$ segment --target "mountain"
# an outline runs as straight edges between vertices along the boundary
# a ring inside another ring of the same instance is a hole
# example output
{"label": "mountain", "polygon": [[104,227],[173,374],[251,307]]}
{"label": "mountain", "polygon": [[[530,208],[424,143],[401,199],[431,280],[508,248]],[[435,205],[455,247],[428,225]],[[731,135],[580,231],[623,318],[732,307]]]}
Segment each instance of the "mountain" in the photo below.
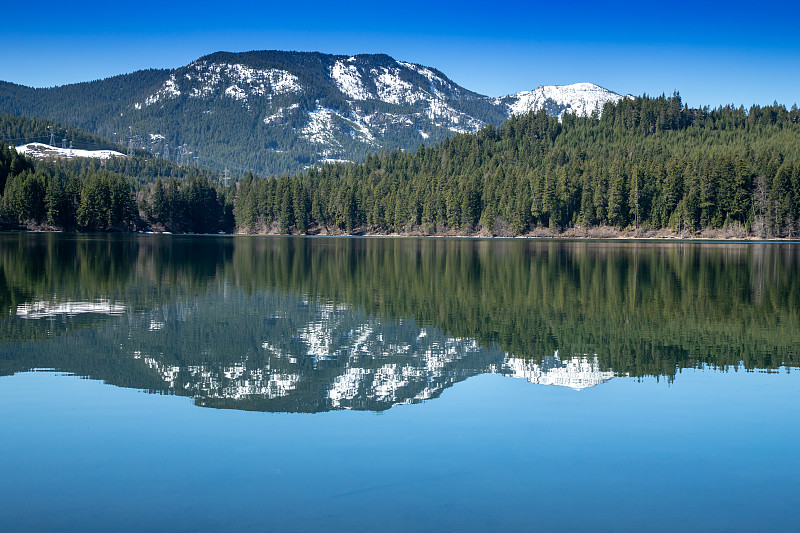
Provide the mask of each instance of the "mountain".
{"label": "mountain", "polygon": [[261,174],[297,172],[303,168],[328,161],[356,161],[381,150],[415,150],[423,142],[432,144],[456,133],[474,132],[489,124],[499,124],[512,115],[544,109],[553,117],[570,110],[580,115],[602,110],[604,103],[618,101],[622,96],[590,83],[543,87],[499,98],[487,97],[460,86],[436,69],[402,61],[380,54],[346,56],[301,52],[257,51],[241,53],[216,52],[175,70],[148,70],[97,81],[44,89],[36,89],[0,81],[0,111],[25,116],[49,118],[122,143],[149,150],[176,161],[238,172],[253,170]]}
{"label": "mountain", "polygon": [[580,116],[587,116],[596,111],[600,113],[606,103],[619,101],[622,97],[617,94],[592,83],[578,83],[564,86],[541,86],[534,90],[522,92],[496,99],[495,102],[505,107],[508,115],[522,115],[532,111],[543,109],[551,116],[561,117],[565,112],[570,112]]}

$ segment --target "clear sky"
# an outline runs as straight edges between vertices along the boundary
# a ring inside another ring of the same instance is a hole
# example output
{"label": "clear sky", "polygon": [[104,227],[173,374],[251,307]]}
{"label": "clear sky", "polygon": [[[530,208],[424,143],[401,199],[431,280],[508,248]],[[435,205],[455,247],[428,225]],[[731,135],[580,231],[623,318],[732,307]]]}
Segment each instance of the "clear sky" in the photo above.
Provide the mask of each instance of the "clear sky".
{"label": "clear sky", "polygon": [[778,103],[800,105],[800,30],[797,3],[785,1],[739,4],[735,2],[647,3],[559,2],[464,2],[442,5],[431,1],[379,2],[285,1],[278,3],[248,0],[199,2],[17,2],[4,7],[0,43],[0,80],[35,86],[50,86],[96,79],[146,68],[178,68],[210,52],[270,49],[312,51],[341,54],[386,53],[398,59],[436,67],[456,82],[479,93],[498,96],[546,85],[590,81],[620,93],[655,95],[679,90],[685,102],[693,106],[729,104],[742,105]]}

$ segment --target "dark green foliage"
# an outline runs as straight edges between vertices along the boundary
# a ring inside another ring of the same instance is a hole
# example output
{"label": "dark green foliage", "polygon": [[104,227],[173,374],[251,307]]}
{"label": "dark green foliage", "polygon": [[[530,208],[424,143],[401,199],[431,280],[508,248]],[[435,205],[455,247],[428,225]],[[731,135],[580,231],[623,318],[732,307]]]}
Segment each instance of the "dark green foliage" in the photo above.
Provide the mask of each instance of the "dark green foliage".
{"label": "dark green foliage", "polygon": [[[154,157],[147,151],[135,150],[128,156],[102,160],[86,158],[35,160],[19,154],[12,148],[0,141],[0,180],[2,195],[0,199],[0,225],[47,226],[55,229],[89,231],[129,231],[155,225],[168,231],[203,233],[231,232],[234,228],[232,191],[220,186],[221,176],[216,173]],[[65,131],[63,126],[45,121],[0,115],[0,126],[36,136],[50,130]],[[120,146],[76,130],[69,130],[81,148],[123,150]]]}
{"label": "dark green foliage", "polygon": [[117,174],[102,171],[90,174],[83,180],[79,204],[76,215],[77,224],[81,229],[94,231],[119,230],[125,231],[132,229],[131,223],[133,219],[134,205],[131,187],[123,177]]}
{"label": "dark green foliage", "polygon": [[271,209],[270,188],[257,178],[239,183],[237,225],[241,228],[270,228],[275,224],[283,233],[311,227],[337,228],[348,233],[358,231],[379,232],[448,230],[466,232],[481,229],[495,235],[517,235],[541,226],[559,230],[567,227],[604,225],[622,228],[671,228],[678,232],[731,227],[741,234],[751,229],[761,236],[796,236],[800,231],[800,123],[800,112],[776,105],[764,108],[688,109],[677,96],[627,99],[606,105],[601,119],[566,115],[562,123],[543,112],[512,118],[500,127],[488,126],[479,133],[458,135],[434,147],[421,147],[416,154],[394,151],[366,157],[361,165],[330,164],[278,183],[280,209]]}
{"label": "dark green foliage", "polygon": [[113,116],[119,117],[130,106],[151,94],[163,81],[170,71],[166,70],[145,70],[131,73],[100,80],[49,88],[33,88],[0,81],[0,111],[26,117],[45,117],[63,124],[68,124],[110,139],[115,133],[124,131],[107,127],[104,119]]}
{"label": "dark green foliage", "polygon": [[[57,160],[34,161],[18,154],[0,142],[0,179],[3,183],[3,193],[0,199],[0,222],[7,225],[40,226],[45,225],[56,229],[90,231],[129,231],[145,228],[149,225],[160,225],[162,229],[181,232],[210,233],[233,231],[233,198],[224,188],[213,185],[209,179],[209,173],[192,168],[179,167],[173,163],[156,161],[141,155],[104,161],[84,160],[63,161]],[[170,176],[165,184],[161,178],[148,185],[149,173],[156,173],[158,168],[167,170],[164,174]],[[127,178],[129,170],[143,169],[137,181]],[[139,197],[138,211],[135,200]]]}

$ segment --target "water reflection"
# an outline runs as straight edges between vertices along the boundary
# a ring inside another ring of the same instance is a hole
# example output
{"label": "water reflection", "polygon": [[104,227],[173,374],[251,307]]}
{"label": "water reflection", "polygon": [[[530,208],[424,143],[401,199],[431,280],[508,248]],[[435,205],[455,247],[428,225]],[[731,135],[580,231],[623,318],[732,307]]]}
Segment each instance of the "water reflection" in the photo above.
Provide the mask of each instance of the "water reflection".
{"label": "water reflection", "polygon": [[612,370],[601,371],[599,360],[596,355],[592,356],[573,357],[562,361],[557,352],[553,356],[545,357],[540,364],[524,359],[516,357],[507,357],[499,373],[513,377],[524,379],[534,384],[553,385],[563,386],[578,390],[598,385],[611,379],[616,375]]}
{"label": "water reflection", "polygon": [[798,246],[421,240],[88,236],[7,234],[0,236],[0,307],[8,310],[0,321],[0,375],[36,368],[51,368],[100,379],[116,385],[192,397],[201,406],[257,410],[314,412],[335,409],[385,410],[393,406],[435,398],[452,385],[477,374],[492,373],[578,390],[598,385],[618,375],[674,377],[679,369],[696,366],[762,368],[797,365],[800,342],[800,282]]}
{"label": "water reflection", "polygon": [[26,319],[36,319],[63,316],[72,316],[80,314],[93,314],[120,315],[126,311],[126,305],[119,303],[114,303],[104,300],[100,300],[95,302],[75,302],[71,301],[55,302],[40,301],[36,302],[18,305],[16,313],[18,317]]}
{"label": "water reflection", "polygon": [[[419,325],[415,320],[374,319],[360,310],[313,302],[273,292],[246,295],[231,291],[221,298],[203,298],[190,302],[163,303],[155,309],[141,313],[126,314],[118,320],[42,344],[16,346],[18,360],[27,354],[41,366],[44,357],[49,365],[70,371],[72,361],[101,356],[101,370],[93,375],[114,384],[121,368],[127,377],[147,376],[141,387],[160,392],[192,397],[201,406],[258,410],[314,412],[335,409],[384,410],[399,404],[411,404],[438,397],[448,387],[472,376],[489,373],[524,379],[531,383],[564,386],[577,390],[596,385],[615,377],[611,370],[601,370],[597,356],[575,356],[562,359],[558,353],[541,358],[525,359],[511,356],[495,347],[483,347],[474,339],[450,337],[436,327]],[[64,304],[47,308],[61,310],[64,318],[76,315],[72,306]],[[55,314],[45,312],[24,317],[48,322]],[[85,306],[85,310],[106,310],[107,304],[98,302],[96,306]],[[225,329],[236,335],[235,344],[220,331]]]}
{"label": "water reflection", "polygon": [[[219,361],[222,348],[207,343],[202,364],[176,365],[175,361],[185,360],[189,354],[169,357],[155,351],[161,346],[175,344],[164,338],[148,339],[147,343],[138,340],[136,346],[148,345],[146,353],[137,348],[133,355],[159,375],[170,392],[192,396],[199,405],[276,410],[312,411],[334,409],[358,409],[383,410],[399,404],[410,404],[437,397],[456,382],[478,374],[491,373],[524,379],[535,384],[566,386],[578,390],[605,382],[616,375],[610,370],[601,370],[597,356],[576,356],[562,360],[558,353],[539,359],[512,357],[495,348],[483,348],[476,340],[449,337],[437,328],[420,326],[414,321],[375,320],[357,310],[290,301],[285,297],[263,296],[247,298],[246,304],[258,308],[281,309],[281,314],[273,315],[256,336],[240,344],[255,346],[262,338],[261,347],[234,361]],[[233,299],[231,309],[246,303],[237,298]],[[195,322],[204,320],[201,315],[190,318]]]}

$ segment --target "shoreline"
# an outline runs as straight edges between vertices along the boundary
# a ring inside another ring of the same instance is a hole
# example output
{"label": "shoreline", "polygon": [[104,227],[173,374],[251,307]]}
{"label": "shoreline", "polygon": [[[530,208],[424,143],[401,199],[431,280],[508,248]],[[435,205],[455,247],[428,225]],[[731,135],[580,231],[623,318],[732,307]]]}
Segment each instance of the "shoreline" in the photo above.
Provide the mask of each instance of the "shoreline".
{"label": "shoreline", "polygon": [[521,234],[493,234],[484,230],[473,232],[439,231],[423,231],[419,228],[402,232],[372,232],[360,227],[351,234],[335,228],[310,228],[306,235],[297,232],[285,233],[266,230],[251,232],[238,230],[232,235],[253,236],[302,236],[317,237],[424,238],[543,240],[620,240],[658,242],[677,241],[728,242],[761,242],[794,243],[800,242],[800,236],[792,237],[763,237],[729,229],[688,231],[679,233],[668,229],[651,230],[637,229],[619,229],[602,226],[588,228],[576,227],[568,228],[562,231],[555,231],[548,228],[537,228]]}
{"label": "shoreline", "polygon": [[735,242],[800,243],[800,236],[786,237],[762,237],[731,229],[705,230],[678,233],[668,229],[651,230],[637,229],[619,229],[601,226],[588,228],[576,227],[568,228],[562,231],[555,231],[548,228],[537,228],[518,235],[490,233],[484,230],[472,232],[461,232],[446,230],[425,231],[421,228],[415,228],[409,231],[399,232],[373,232],[361,227],[350,234],[337,228],[313,227],[304,234],[299,233],[293,227],[291,233],[281,233],[275,228],[259,228],[261,231],[247,231],[237,230],[231,233],[218,233],[200,234],[176,232],[148,231],[105,231],[107,232],[65,230],[46,225],[28,226],[21,225],[14,227],[0,227],[0,232],[39,233],[106,234],[124,234],[233,236],[293,236],[318,237],[407,238],[470,239],[547,240],[590,240],[664,242]]}

